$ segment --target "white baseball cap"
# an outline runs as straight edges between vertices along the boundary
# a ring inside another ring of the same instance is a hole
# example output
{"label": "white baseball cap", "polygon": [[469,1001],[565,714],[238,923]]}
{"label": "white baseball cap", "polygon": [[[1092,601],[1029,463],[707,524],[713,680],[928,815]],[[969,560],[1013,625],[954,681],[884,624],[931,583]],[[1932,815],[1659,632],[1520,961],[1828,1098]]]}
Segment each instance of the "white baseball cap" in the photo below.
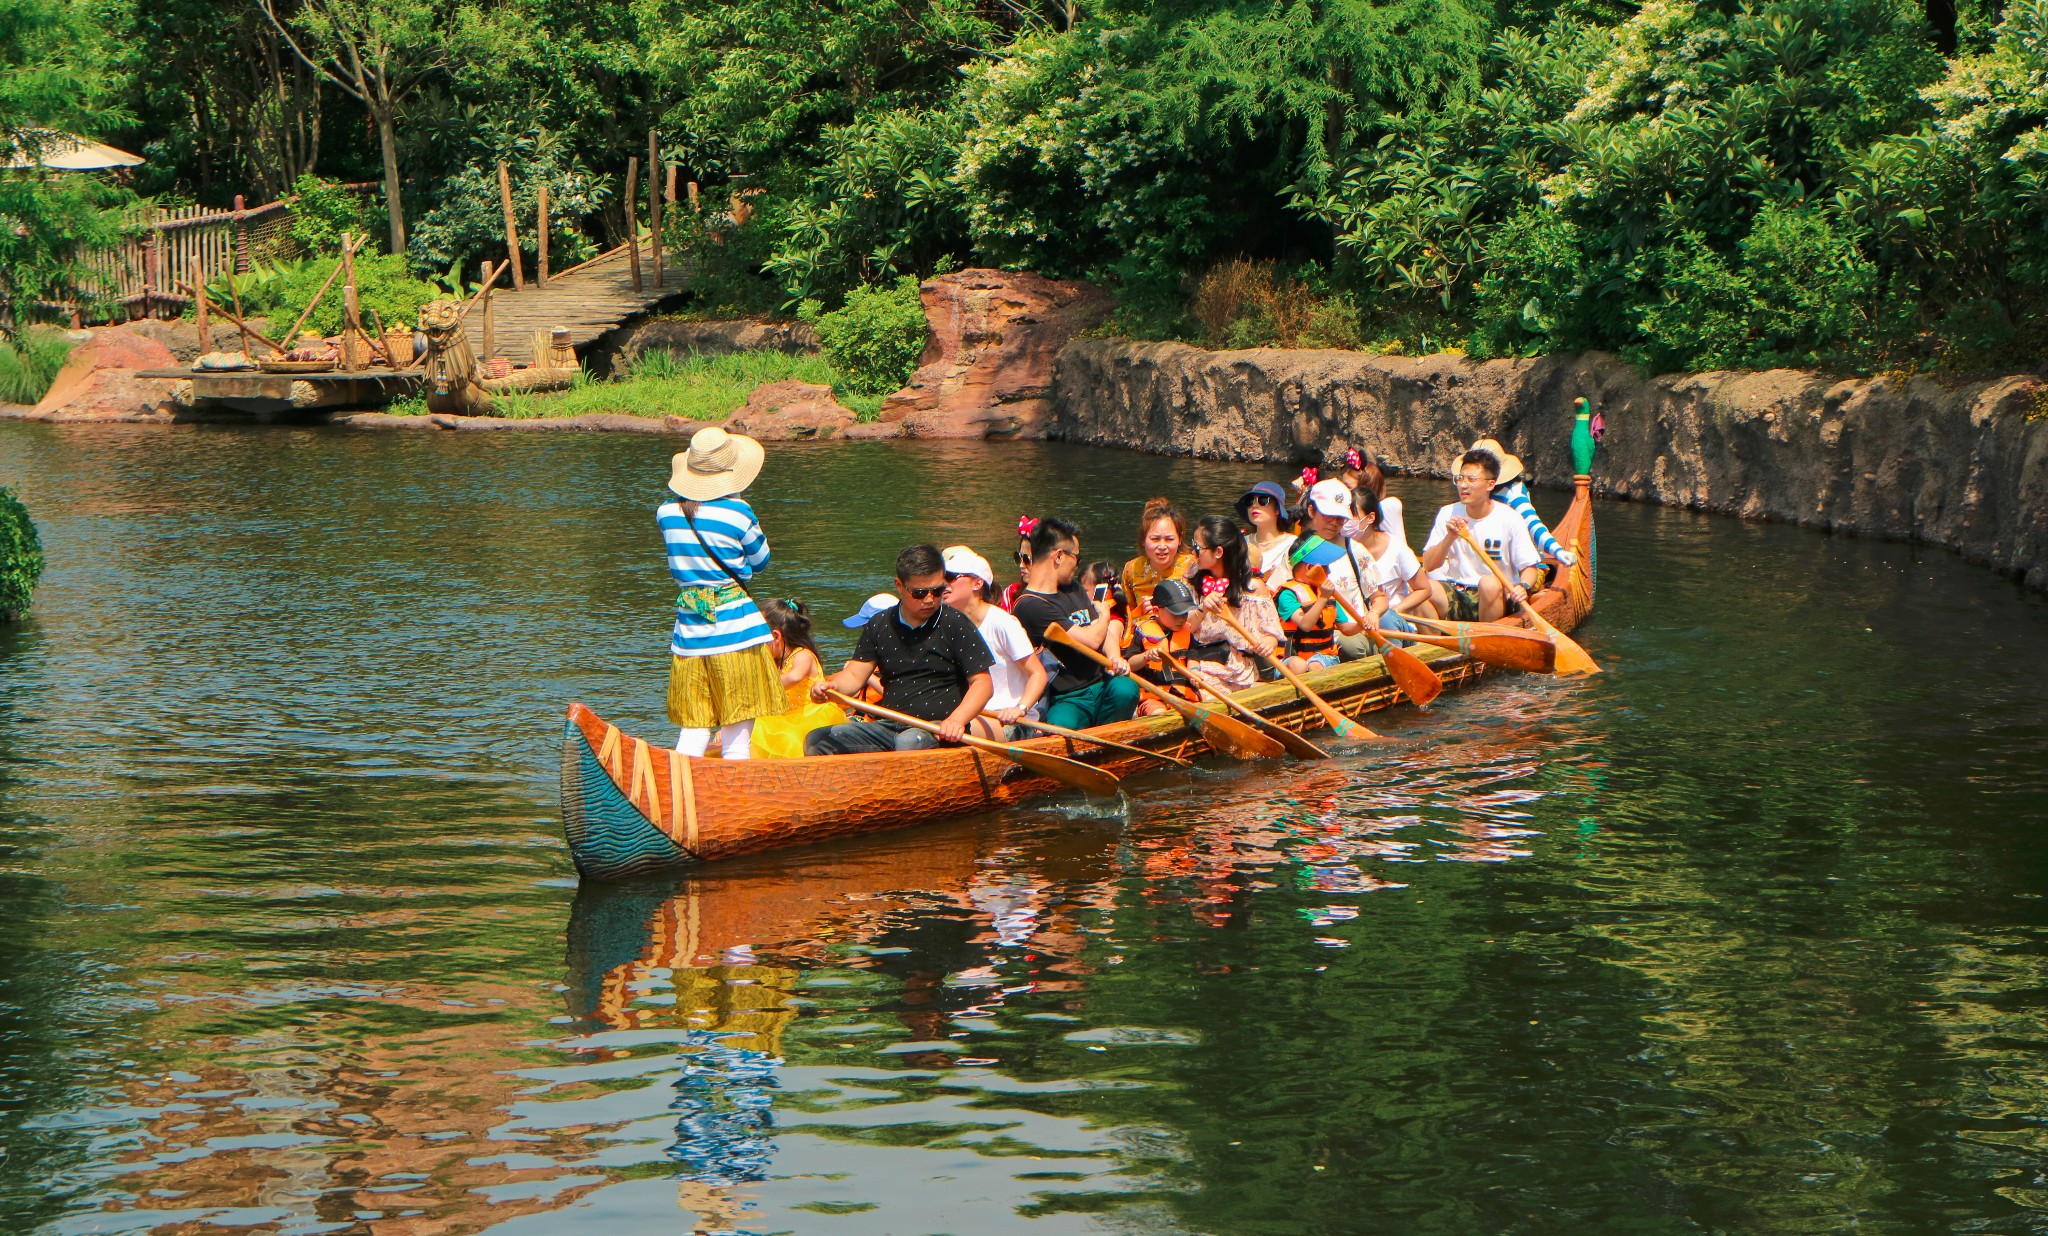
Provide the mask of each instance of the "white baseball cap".
{"label": "white baseball cap", "polygon": [[1309,503],[1317,513],[1332,517],[1349,517],[1353,512],[1353,491],[1340,480],[1332,479],[1317,482],[1310,490],[1308,495]]}
{"label": "white baseball cap", "polygon": [[865,625],[870,619],[898,604],[899,598],[896,594],[889,592],[875,594],[865,601],[857,612],[842,621],[844,626],[850,628],[858,628]]}
{"label": "white baseball cap", "polygon": [[985,558],[964,544],[946,547],[942,554],[943,568],[947,575],[970,575],[980,579],[986,584],[993,585],[993,574],[991,566]]}

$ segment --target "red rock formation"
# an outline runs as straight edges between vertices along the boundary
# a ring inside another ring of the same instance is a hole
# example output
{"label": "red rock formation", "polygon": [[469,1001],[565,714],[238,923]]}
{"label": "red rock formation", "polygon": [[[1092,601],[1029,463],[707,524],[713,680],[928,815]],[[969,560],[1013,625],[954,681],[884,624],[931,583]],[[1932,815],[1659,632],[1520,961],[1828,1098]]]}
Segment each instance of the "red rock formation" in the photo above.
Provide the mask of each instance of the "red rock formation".
{"label": "red rock formation", "polygon": [[173,380],[137,378],[137,370],[177,366],[176,358],[167,346],[125,326],[95,331],[91,339],[75,347],[42,400],[37,403],[26,419],[62,421],[115,421],[169,419],[174,411],[172,402],[177,383]]}
{"label": "red rock formation", "polygon": [[858,423],[855,414],[838,402],[829,386],[790,380],[760,385],[751,393],[745,406],[730,419],[726,426],[733,432],[744,433],[764,441],[805,440],[840,436]]}
{"label": "red rock formation", "polygon": [[882,413],[883,421],[900,421],[907,437],[958,437],[1044,438],[1052,412],[1051,390],[1055,361],[1063,346],[1107,315],[1112,301],[1107,293],[1086,283],[1056,281],[1033,274],[974,269],[936,277],[919,288],[931,332],[920,366],[907,387],[888,398]]}

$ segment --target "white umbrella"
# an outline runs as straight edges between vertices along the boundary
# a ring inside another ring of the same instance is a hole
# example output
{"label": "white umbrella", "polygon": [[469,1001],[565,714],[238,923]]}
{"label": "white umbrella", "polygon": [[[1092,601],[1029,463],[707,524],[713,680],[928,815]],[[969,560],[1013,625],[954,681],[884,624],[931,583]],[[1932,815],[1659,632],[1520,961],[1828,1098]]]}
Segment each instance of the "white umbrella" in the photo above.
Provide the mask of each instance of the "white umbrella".
{"label": "white umbrella", "polygon": [[10,151],[5,166],[8,170],[24,170],[39,167],[57,170],[92,170],[139,165],[147,161],[141,157],[110,146],[94,142],[72,135],[49,131],[36,134],[35,143],[41,147],[36,157],[31,157],[28,150],[19,146]]}

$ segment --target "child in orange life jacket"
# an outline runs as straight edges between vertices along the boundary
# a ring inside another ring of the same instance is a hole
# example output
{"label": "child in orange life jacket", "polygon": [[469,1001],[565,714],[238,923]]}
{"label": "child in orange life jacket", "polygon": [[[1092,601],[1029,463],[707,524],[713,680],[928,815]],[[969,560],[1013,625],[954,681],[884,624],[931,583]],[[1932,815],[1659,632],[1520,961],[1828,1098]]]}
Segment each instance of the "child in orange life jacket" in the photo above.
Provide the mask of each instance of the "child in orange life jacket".
{"label": "child in orange life jacket", "polygon": [[[1201,692],[1166,663],[1162,650],[1193,669],[1190,658],[1198,649],[1192,643],[1190,617],[1199,604],[1187,582],[1176,578],[1156,584],[1144,615],[1135,626],[1132,650],[1127,659],[1133,672],[1165,688],[1171,693],[1194,702],[1203,698]],[[1168,711],[1167,706],[1148,695],[1141,701],[1136,716],[1149,716]],[[1201,655],[1215,656],[1219,647],[1223,656],[1228,656],[1229,645],[1201,648]]]}
{"label": "child in orange life jacket", "polygon": [[1343,549],[1312,535],[1301,538],[1289,554],[1293,578],[1277,593],[1276,606],[1288,644],[1287,666],[1298,674],[1339,664],[1336,636],[1340,629],[1358,627],[1345,612],[1328,582],[1328,566],[1343,557]]}

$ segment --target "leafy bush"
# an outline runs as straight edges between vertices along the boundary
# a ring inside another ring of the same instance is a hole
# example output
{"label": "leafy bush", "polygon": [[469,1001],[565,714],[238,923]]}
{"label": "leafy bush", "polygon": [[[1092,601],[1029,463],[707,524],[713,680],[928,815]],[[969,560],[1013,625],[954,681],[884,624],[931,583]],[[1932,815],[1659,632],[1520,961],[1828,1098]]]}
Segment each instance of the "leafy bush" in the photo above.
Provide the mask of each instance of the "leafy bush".
{"label": "leafy bush", "polygon": [[504,214],[496,166],[502,156],[510,168],[514,214],[526,271],[534,271],[537,260],[538,186],[546,184],[549,196],[550,267],[564,270],[596,254],[596,247],[581,229],[581,220],[602,210],[613,198],[613,188],[583,166],[558,138],[543,133],[512,139],[486,135],[500,147],[472,160],[441,186],[438,204],[414,222],[406,246],[416,269],[468,271],[485,255],[504,254]]}
{"label": "leafy bush", "polygon": [[755,388],[765,383],[792,380],[832,386],[836,397],[862,420],[872,420],[879,410],[883,398],[851,391],[842,377],[823,356],[761,351],[679,357],[666,351],[649,351],[636,358],[625,377],[610,381],[582,381],[566,392],[505,395],[497,397],[497,414],[514,419],[572,416],[587,413],[607,413],[657,417],[673,415],[700,420],[720,419],[738,411]]}
{"label": "leafy bush", "polygon": [[44,562],[38,534],[26,508],[9,489],[0,486],[0,622],[12,622],[28,609],[36,586],[42,573]]}
{"label": "leafy bush", "polygon": [[907,383],[927,342],[928,328],[915,277],[906,275],[887,287],[857,288],[849,293],[842,308],[823,314],[816,302],[805,302],[802,316],[815,327],[826,356],[857,393],[880,394],[895,391]]}
{"label": "leafy bush", "polygon": [[[372,312],[386,327],[415,320],[422,304],[446,294],[439,285],[414,278],[404,256],[363,254],[354,261],[358,298],[364,329],[373,331]],[[334,260],[311,260],[293,265],[281,278],[266,311],[273,315],[275,329],[282,332],[304,309],[333,270]],[[328,337],[339,333],[345,315],[341,281],[337,279],[308,319],[305,327]],[[271,335],[280,344],[288,345],[293,341],[281,339]]]}
{"label": "leafy bush", "polygon": [[0,337],[0,403],[34,404],[48,389],[70,352],[72,345],[60,331],[37,329],[25,332],[12,341]]}
{"label": "leafy bush", "polygon": [[339,252],[342,233],[369,233],[373,222],[371,209],[360,195],[335,183],[307,174],[299,177],[292,187],[297,200],[293,203],[290,234],[304,254],[316,256]]}

